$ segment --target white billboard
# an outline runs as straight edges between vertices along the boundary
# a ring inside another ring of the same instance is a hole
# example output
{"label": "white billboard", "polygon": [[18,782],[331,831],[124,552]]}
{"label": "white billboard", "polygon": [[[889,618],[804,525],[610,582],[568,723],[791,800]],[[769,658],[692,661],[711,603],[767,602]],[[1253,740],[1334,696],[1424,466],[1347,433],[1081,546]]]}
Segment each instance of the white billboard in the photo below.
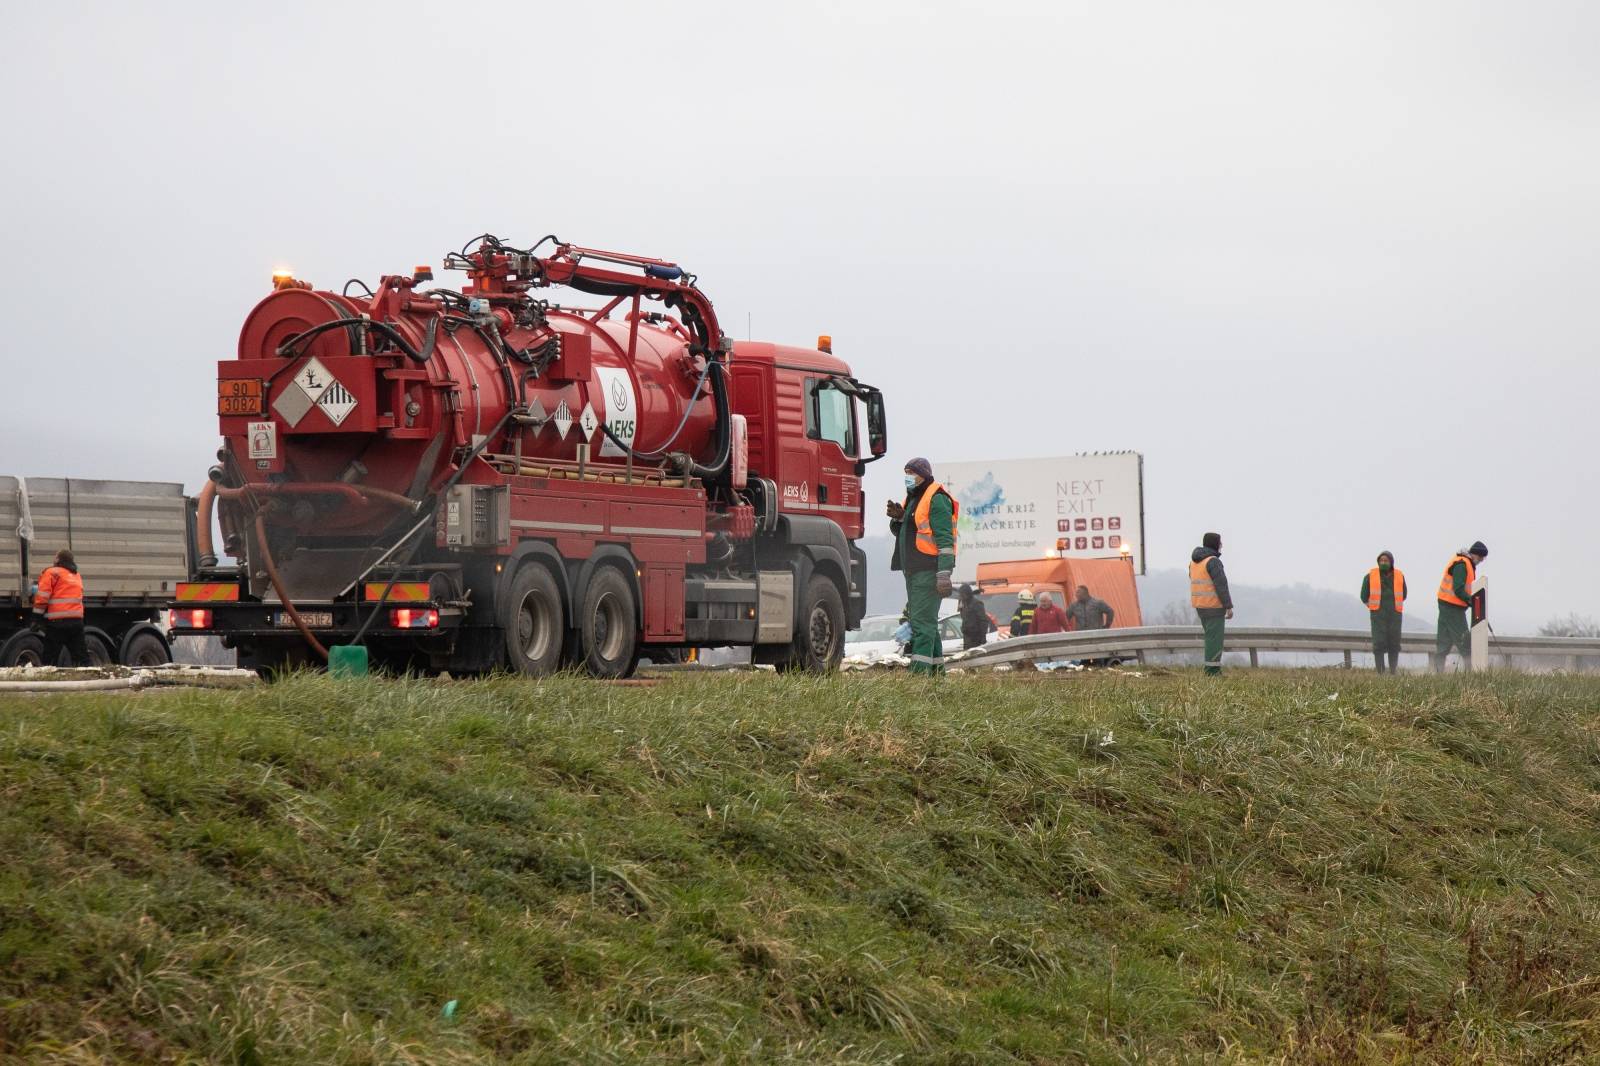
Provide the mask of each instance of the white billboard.
{"label": "white billboard", "polygon": [[1034,459],[935,462],[934,474],[960,504],[956,581],[974,581],[977,564],[1052,556],[1095,558],[1131,555],[1139,574],[1145,574],[1143,519],[1142,455],[1133,451]]}

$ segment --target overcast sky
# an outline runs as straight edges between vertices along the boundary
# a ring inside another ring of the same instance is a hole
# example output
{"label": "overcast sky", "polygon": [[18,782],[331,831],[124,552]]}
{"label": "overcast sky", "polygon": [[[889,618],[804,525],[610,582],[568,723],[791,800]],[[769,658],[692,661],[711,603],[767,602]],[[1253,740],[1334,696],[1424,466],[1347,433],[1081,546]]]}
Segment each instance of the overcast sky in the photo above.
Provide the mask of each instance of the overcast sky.
{"label": "overcast sky", "polygon": [[1600,376],[1600,8],[1591,3],[1341,3],[1334,4],[379,4],[12,5],[0,50],[3,361],[12,390],[0,428],[0,473],[183,480],[194,488],[216,449],[213,373],[279,263],[326,287],[431,261],[485,229],[522,241],[545,234],[678,260],[696,271],[732,333],[797,344],[831,332],[837,353],[888,395],[893,460],[872,468],[869,500],[896,493],[905,456],[1000,458],[1128,448],[1145,453],[1150,566],[1180,566],[1205,528],[1222,530],[1234,581],[1356,588],[1378,549],[1393,549],[1426,603],[1450,550],[1481,537],[1491,548],[1492,614],[1508,632],[1572,609],[1600,615],[1595,403]]}

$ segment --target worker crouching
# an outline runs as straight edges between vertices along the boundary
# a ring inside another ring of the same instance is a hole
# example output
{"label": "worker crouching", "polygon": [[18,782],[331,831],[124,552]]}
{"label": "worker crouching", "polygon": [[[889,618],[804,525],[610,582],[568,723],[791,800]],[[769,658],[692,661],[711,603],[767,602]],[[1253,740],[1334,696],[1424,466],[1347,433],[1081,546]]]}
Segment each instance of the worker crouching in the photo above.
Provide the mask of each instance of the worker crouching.
{"label": "worker crouching", "polygon": [[33,604],[33,621],[43,638],[42,665],[56,665],[63,650],[70,652],[72,666],[90,665],[85,636],[83,583],[71,551],[62,548],[56,555],[53,565],[45,569],[40,578]]}
{"label": "worker crouching", "polygon": [[947,490],[934,480],[930,462],[920,457],[909,461],[904,468],[906,489],[904,503],[888,502],[887,512],[895,539],[892,568],[904,572],[907,590],[907,606],[912,632],[910,649],[911,671],[918,674],[942,673],[943,663],[938,614],[941,599],[950,594],[956,558],[958,504]]}

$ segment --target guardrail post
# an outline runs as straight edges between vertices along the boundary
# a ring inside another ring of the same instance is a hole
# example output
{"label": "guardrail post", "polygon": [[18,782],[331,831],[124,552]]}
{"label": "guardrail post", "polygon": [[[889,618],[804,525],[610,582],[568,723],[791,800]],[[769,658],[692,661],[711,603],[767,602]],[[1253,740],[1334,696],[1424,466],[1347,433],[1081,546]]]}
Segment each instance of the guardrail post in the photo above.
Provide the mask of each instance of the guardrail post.
{"label": "guardrail post", "polygon": [[1252,646],[1249,650],[1249,654],[1250,666],[1253,668],[1259,668],[1259,656],[1258,649]]}
{"label": "guardrail post", "polygon": [[1471,626],[1469,640],[1471,655],[1470,670],[1474,672],[1485,671],[1490,668],[1489,643],[1489,629],[1486,616],[1486,587],[1485,576],[1481,573],[1476,575],[1471,592]]}
{"label": "guardrail post", "polygon": [[1351,669],[1353,666],[1352,652],[1347,649],[1343,653],[1343,665],[1345,669]]}

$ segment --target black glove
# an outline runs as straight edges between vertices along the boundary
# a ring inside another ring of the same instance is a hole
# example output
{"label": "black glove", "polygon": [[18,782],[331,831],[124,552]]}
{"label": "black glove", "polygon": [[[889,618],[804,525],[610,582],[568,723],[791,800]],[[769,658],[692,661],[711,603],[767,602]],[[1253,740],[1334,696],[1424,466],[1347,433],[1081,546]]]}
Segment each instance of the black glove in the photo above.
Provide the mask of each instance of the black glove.
{"label": "black glove", "polygon": [[936,578],[936,591],[942,597],[946,597],[951,594],[953,586],[951,572],[947,571],[938,571]]}
{"label": "black glove", "polygon": [[45,621],[43,616],[38,614],[33,614],[30,618],[29,628],[32,632],[42,635],[45,631]]}

